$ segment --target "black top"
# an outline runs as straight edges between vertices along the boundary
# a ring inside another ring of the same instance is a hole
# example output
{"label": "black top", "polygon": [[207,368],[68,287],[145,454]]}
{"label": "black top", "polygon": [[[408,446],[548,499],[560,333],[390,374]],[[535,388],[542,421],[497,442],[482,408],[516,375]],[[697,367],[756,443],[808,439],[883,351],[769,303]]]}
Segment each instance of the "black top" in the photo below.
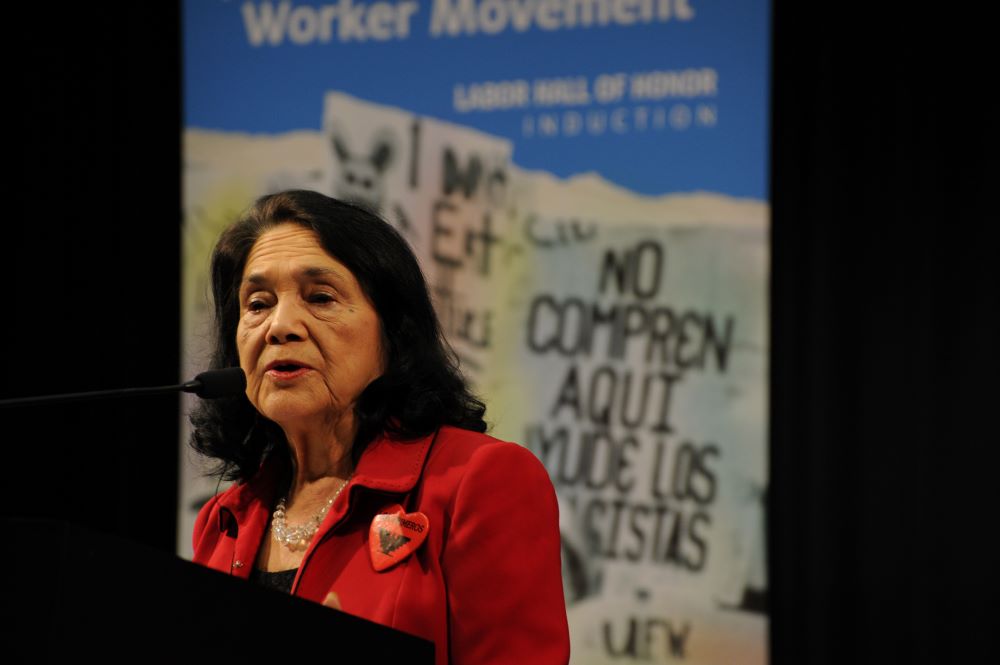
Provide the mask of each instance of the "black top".
{"label": "black top", "polygon": [[271,572],[261,570],[254,567],[251,571],[249,580],[264,587],[285,593],[290,593],[297,569],[293,569],[281,571]]}

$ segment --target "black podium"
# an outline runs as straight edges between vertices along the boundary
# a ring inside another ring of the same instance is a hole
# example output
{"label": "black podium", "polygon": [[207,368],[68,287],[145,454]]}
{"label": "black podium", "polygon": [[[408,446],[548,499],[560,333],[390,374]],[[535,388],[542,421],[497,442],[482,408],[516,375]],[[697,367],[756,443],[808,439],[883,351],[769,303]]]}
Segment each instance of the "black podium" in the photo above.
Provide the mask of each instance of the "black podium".
{"label": "black podium", "polygon": [[5,533],[3,611],[5,662],[134,662],[167,663],[228,662],[371,662],[434,663],[434,643],[363,619],[235,579],[149,547],[67,523],[38,520],[4,519],[0,524]]}

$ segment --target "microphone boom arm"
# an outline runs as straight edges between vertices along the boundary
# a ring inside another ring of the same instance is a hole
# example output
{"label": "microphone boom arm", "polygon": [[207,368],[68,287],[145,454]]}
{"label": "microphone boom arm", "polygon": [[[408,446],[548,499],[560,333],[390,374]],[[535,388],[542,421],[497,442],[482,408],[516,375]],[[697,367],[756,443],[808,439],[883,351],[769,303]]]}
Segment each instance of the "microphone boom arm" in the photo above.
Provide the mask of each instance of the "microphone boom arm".
{"label": "microphone boom arm", "polygon": [[194,379],[181,384],[155,387],[129,388],[10,399],[0,400],[0,408],[34,406],[49,404],[86,401],[109,398],[129,397],[164,394],[180,391],[194,393],[201,397],[209,399],[237,394],[245,389],[245,376],[240,368],[229,368],[220,370],[210,370],[197,375]]}

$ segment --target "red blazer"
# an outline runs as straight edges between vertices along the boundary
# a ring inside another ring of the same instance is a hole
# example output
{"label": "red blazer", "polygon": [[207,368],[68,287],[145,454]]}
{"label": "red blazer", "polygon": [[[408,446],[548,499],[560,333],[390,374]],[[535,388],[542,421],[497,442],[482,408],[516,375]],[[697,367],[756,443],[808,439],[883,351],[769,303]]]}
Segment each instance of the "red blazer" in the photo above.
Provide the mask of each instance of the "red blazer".
{"label": "red blazer", "polygon": [[[435,435],[407,442],[383,436],[370,444],[362,455],[347,491],[334,503],[303,559],[292,587],[292,594],[321,603],[330,590],[337,592],[343,611],[434,641],[437,664],[514,663],[518,665],[568,663],[569,639],[560,565],[560,542],[556,497],[546,470],[531,452],[520,446],[466,430],[443,426]],[[274,476],[266,464],[253,479],[212,498],[199,513],[193,534],[194,562],[243,578],[248,578],[277,499]],[[393,503],[426,515],[429,523],[425,540],[410,556],[384,571],[376,571],[369,550],[369,533],[373,517]]]}

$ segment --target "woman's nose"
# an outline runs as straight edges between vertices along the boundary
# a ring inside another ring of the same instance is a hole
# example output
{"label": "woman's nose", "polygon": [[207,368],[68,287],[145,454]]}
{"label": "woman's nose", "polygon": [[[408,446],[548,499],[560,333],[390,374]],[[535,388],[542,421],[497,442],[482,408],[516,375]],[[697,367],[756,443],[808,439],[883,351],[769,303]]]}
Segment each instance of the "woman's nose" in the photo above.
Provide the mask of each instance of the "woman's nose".
{"label": "woman's nose", "polygon": [[267,337],[268,344],[284,344],[289,342],[306,340],[308,333],[304,318],[304,313],[301,307],[295,302],[286,299],[278,302],[273,309]]}

